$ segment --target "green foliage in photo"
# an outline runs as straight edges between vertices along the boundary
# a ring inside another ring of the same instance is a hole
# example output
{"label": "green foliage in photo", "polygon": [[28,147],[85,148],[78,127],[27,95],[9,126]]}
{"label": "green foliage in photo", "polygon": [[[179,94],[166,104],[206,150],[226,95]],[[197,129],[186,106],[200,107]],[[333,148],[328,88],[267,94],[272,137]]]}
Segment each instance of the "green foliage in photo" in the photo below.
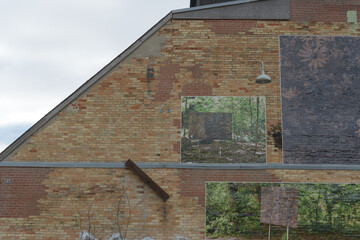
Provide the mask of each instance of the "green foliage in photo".
{"label": "green foliage in photo", "polygon": [[[264,163],[266,156],[266,110],[265,97],[253,96],[255,97],[243,97],[201,96],[188,96],[181,99],[181,156],[182,162],[201,162],[248,163]],[[191,112],[204,113],[231,113],[232,119],[231,140],[200,141],[189,136],[189,116]]]}
{"label": "green foliage in photo", "polygon": [[[208,239],[236,237],[232,239],[267,239],[269,225],[260,222],[261,199],[261,187],[283,187],[294,188],[298,190],[298,228],[290,228],[290,239],[335,239],[339,240],[348,239],[360,239],[360,184],[317,184],[285,183],[240,183],[210,182],[206,184],[206,233]],[[271,239],[282,239],[286,231],[286,227],[274,226],[271,227]]]}

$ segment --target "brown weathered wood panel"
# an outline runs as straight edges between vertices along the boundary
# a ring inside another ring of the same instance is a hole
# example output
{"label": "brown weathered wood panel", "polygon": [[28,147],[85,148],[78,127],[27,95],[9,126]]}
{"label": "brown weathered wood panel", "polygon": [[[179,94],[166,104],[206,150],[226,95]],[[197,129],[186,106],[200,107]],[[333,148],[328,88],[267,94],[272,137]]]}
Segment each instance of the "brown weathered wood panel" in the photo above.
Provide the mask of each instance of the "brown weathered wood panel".
{"label": "brown weathered wood panel", "polygon": [[260,221],[263,223],[282,226],[287,226],[295,228],[297,227],[298,207],[298,193],[297,189],[293,188],[275,187],[261,187],[261,217]]}
{"label": "brown weathered wood panel", "polygon": [[190,136],[194,139],[209,139],[228,140],[232,139],[232,113],[222,113],[200,112],[189,112],[189,132]]}

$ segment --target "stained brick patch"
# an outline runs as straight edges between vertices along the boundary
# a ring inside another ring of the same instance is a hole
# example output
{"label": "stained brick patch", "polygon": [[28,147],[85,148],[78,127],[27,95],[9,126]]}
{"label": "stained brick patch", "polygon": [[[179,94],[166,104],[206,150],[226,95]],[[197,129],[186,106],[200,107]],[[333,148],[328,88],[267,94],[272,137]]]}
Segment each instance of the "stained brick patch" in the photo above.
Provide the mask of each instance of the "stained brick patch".
{"label": "stained brick patch", "polygon": [[232,20],[216,20],[207,22],[210,24],[210,29],[216,33],[217,34],[236,34],[240,32],[247,32],[257,26],[257,21],[251,20],[243,20],[239,22],[240,21]]}
{"label": "stained brick patch", "polygon": [[40,215],[40,208],[38,200],[46,197],[46,190],[47,188],[44,182],[52,170],[48,168],[2,168],[0,170],[0,218],[18,218],[22,217],[25,218],[31,216]]}

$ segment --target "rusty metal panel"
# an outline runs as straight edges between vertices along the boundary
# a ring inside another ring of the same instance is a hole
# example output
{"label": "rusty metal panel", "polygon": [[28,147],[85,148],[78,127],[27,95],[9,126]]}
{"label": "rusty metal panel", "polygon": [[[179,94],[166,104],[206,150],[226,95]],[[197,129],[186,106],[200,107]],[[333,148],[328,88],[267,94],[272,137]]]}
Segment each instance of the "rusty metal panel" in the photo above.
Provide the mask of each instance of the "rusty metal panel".
{"label": "rusty metal panel", "polygon": [[263,223],[282,226],[297,228],[298,208],[298,193],[297,189],[293,188],[275,187],[261,187],[261,216],[260,221]]}
{"label": "rusty metal panel", "polygon": [[189,112],[189,135],[194,139],[201,139],[199,140],[207,139],[228,140],[232,140],[232,113],[221,113],[199,112]]}

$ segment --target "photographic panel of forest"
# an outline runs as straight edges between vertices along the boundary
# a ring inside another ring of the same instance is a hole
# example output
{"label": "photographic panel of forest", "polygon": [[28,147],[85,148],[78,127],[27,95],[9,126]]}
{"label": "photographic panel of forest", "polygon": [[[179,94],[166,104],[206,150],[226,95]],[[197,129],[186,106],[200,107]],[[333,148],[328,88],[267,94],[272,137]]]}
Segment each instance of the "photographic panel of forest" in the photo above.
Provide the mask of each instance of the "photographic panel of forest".
{"label": "photographic panel of forest", "polygon": [[243,97],[201,96],[188,96],[181,99],[181,111],[182,115],[181,124],[181,162],[206,163],[266,163],[266,145],[265,104],[265,97]]}
{"label": "photographic panel of forest", "polygon": [[310,239],[315,240],[327,240],[360,239],[360,184],[340,184],[286,183],[242,183],[208,182],[206,186],[206,233],[207,239],[256,240],[268,240],[270,227],[270,236],[272,240],[280,240],[287,239],[287,226],[289,226],[289,239],[294,240]]}

